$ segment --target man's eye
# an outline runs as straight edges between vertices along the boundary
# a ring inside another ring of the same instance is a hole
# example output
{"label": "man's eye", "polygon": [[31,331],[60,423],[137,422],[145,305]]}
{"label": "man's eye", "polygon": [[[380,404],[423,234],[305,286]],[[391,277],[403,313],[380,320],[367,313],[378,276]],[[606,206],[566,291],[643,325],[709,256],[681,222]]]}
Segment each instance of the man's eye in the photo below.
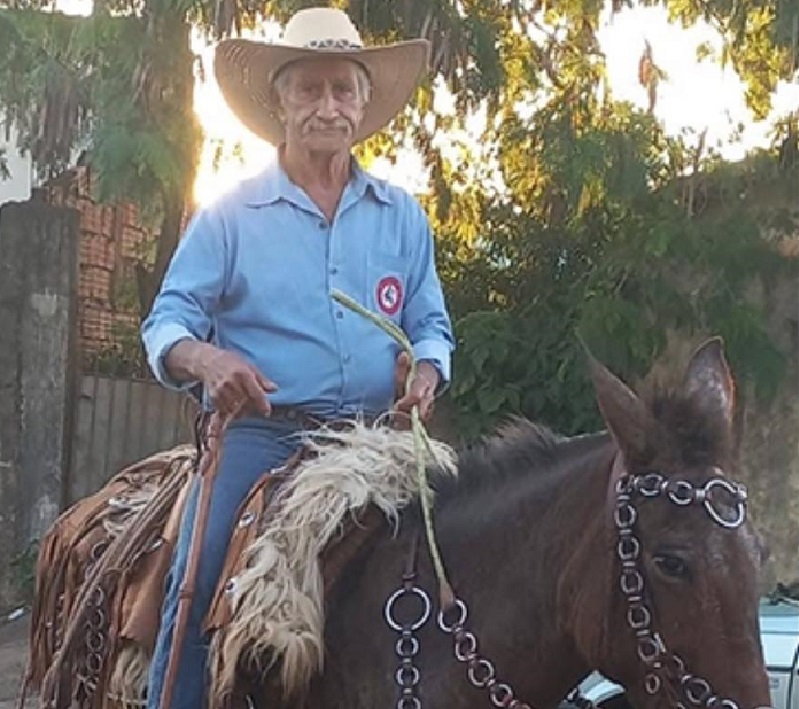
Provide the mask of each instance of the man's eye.
{"label": "man's eye", "polygon": [[355,95],[355,91],[354,87],[349,85],[337,85],[334,87],[334,91],[337,96],[343,98],[349,98]]}
{"label": "man's eye", "polygon": [[312,97],[318,95],[319,91],[318,86],[311,84],[304,85],[300,85],[298,88],[298,95],[305,97]]}

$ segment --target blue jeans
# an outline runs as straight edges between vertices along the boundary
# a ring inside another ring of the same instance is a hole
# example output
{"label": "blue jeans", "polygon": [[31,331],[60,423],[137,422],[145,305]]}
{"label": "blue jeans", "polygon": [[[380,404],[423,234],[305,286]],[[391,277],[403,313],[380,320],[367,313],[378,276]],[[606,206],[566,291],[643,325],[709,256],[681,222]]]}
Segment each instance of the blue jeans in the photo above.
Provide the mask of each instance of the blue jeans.
{"label": "blue jeans", "polygon": [[[237,511],[253,484],[268,470],[282,465],[297,449],[300,444],[296,428],[289,424],[268,421],[263,419],[245,419],[232,422],[224,434],[222,454],[215,480],[197,575],[195,593],[191,606],[175,684],[170,709],[200,709],[205,705],[206,675],[209,640],[202,632],[202,624],[211,604],[223,566]],[[197,479],[188,497],[170,571],[168,575],[160,628],[149,672],[147,709],[159,709],[176,620],[179,592],[188,563],[192,531],[199,490]]]}

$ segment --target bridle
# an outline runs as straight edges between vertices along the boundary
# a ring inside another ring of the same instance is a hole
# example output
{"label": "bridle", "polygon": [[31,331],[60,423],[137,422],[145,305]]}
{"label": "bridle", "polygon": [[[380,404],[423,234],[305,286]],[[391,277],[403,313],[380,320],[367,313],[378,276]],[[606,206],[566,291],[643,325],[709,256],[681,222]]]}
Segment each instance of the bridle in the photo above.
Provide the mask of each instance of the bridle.
{"label": "bridle", "polygon": [[[735,701],[717,696],[708,681],[687,671],[681,658],[667,649],[660,634],[652,628],[653,614],[645,599],[645,576],[641,558],[641,543],[635,532],[638,511],[636,505],[638,499],[662,498],[676,507],[700,506],[712,522],[728,530],[736,530],[745,523],[747,494],[744,486],[727,479],[719,468],[701,487],[686,480],[667,477],[656,471],[633,475],[624,470],[620,455],[616,455],[611,474],[613,501],[613,520],[617,536],[616,553],[621,569],[619,586],[627,602],[626,623],[637,639],[637,655],[646,668],[644,687],[647,694],[655,695],[671,687],[678,693],[677,709],[702,706],[708,709],[740,709]],[[422,674],[415,663],[420,650],[420,644],[416,634],[429,620],[432,610],[430,596],[416,582],[416,568],[418,537],[415,536],[403,576],[403,585],[389,597],[384,607],[384,615],[388,626],[399,635],[394,648],[400,664],[394,676],[399,692],[396,709],[423,709],[418,692]],[[493,664],[479,653],[477,637],[467,628],[468,608],[463,599],[453,596],[443,603],[436,619],[440,630],[452,637],[454,658],[466,666],[468,680],[474,686],[486,691],[492,705],[500,709],[532,709],[531,705],[517,699],[512,688],[498,678]],[[397,604],[411,598],[422,604],[420,611],[414,620],[399,621],[396,617]],[[574,689],[568,699],[582,708],[593,705]]]}
{"label": "bridle", "polygon": [[672,681],[685,702],[677,701],[678,709],[690,706],[712,709],[739,709],[733,700],[719,698],[705,679],[688,673],[680,657],[667,649],[659,633],[652,629],[652,612],[645,600],[645,578],[641,562],[641,543],[634,531],[638,513],[634,502],[635,498],[649,499],[661,497],[677,507],[701,506],[715,524],[730,530],[738,529],[745,522],[747,493],[743,485],[727,480],[719,470],[700,487],[686,480],[668,478],[656,471],[638,475],[624,474],[615,481],[616,502],[613,516],[618,538],[616,553],[621,566],[620,589],[627,601],[626,623],[637,638],[637,655],[646,667],[644,687],[647,694],[653,695],[664,690],[665,682]]}

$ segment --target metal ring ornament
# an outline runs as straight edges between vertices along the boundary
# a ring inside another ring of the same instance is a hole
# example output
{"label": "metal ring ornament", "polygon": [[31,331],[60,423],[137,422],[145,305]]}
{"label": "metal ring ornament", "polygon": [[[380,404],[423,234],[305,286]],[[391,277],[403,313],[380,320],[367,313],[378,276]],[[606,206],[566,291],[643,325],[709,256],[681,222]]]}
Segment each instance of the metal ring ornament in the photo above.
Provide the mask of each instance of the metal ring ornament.
{"label": "metal ring ornament", "polygon": [[417,630],[425,624],[430,616],[432,606],[429,597],[426,592],[417,586],[409,588],[401,588],[394,592],[391,597],[387,600],[385,607],[384,616],[387,623],[392,629],[400,633],[406,628],[394,619],[393,612],[394,604],[401,598],[410,595],[416,595],[422,600],[423,606],[422,611],[418,619],[412,624],[407,627],[411,630]]}
{"label": "metal ring ornament", "polygon": [[662,494],[665,478],[660,473],[649,473],[636,479],[636,488],[641,495],[645,497],[656,497]]}
{"label": "metal ring ornament", "polygon": [[514,696],[513,690],[506,684],[502,683],[498,683],[491,686],[489,690],[489,693],[492,704],[499,709],[503,709],[509,706],[513,700]]}
{"label": "metal ring ornament", "polygon": [[675,653],[671,653],[669,660],[673,663],[676,673],[682,678],[685,674],[685,665],[683,660]]}
{"label": "metal ring ornament", "polygon": [[[461,600],[456,598],[453,606],[446,610],[439,611],[437,619],[438,625],[441,630],[449,634],[453,633],[456,628],[464,625],[468,616],[468,610],[466,604]],[[458,609],[459,615],[458,620],[451,625],[447,625],[445,618],[446,614],[454,608]]]}
{"label": "metal ring ornament", "polygon": [[657,693],[661,689],[662,685],[661,678],[655,674],[650,673],[646,675],[644,684],[645,690],[649,695],[653,695]]}
{"label": "metal ring ornament", "polygon": [[256,520],[256,515],[251,511],[246,511],[241,517],[239,521],[237,526],[240,528],[245,528],[252,524]]}
{"label": "metal ring ornament", "polygon": [[[395,651],[398,656],[402,658],[411,658],[418,654],[420,647],[418,639],[410,635],[404,635],[398,639],[395,646]],[[409,648],[407,644],[411,645]]]}
{"label": "metal ring ornament", "polygon": [[689,675],[687,675],[681,679],[681,684],[685,695],[689,702],[695,706],[700,706],[706,702],[708,698],[712,696],[712,692],[708,683],[703,679]]}
{"label": "metal ring ornament", "polygon": [[97,676],[101,672],[103,664],[103,658],[97,653],[89,653],[85,659],[85,666],[91,675]]}
{"label": "metal ring ornament", "polygon": [[[707,482],[704,489],[706,493],[703,503],[706,510],[709,515],[716,523],[725,528],[730,529],[734,529],[742,525],[746,517],[746,509],[745,502],[747,498],[746,490],[742,486],[733,484],[723,479],[717,478]],[[725,520],[716,510],[708,494],[714,487],[719,487],[733,496],[737,501],[735,508],[737,513],[734,520]]]}
{"label": "metal ring ornament", "polygon": [[420,702],[419,698],[412,695],[405,695],[400,698],[397,703],[397,709],[422,709],[421,700]]}
{"label": "metal ring ornament", "polygon": [[639,571],[635,568],[625,568],[622,573],[620,580],[620,586],[623,593],[627,596],[641,593],[643,589],[644,583],[643,577]]}
{"label": "metal ring ornament", "polygon": [[679,506],[686,506],[692,504],[696,498],[696,492],[694,488],[689,482],[682,480],[670,481],[668,494],[669,499],[675,504]]}
{"label": "metal ring ornament", "polygon": [[86,623],[89,628],[93,630],[101,630],[105,624],[105,615],[102,609],[98,607],[94,607],[89,610]]}
{"label": "metal ring ornament", "polygon": [[[468,669],[468,676],[469,680],[475,687],[484,688],[488,686],[495,676],[495,669],[491,662],[484,658],[478,658],[471,663]],[[478,677],[479,670],[485,673],[485,677]]]}
{"label": "metal ring ornament", "polygon": [[88,650],[92,653],[98,654],[102,652],[105,646],[105,637],[99,632],[94,631],[87,633],[85,643]]}
{"label": "metal ring ornament", "polygon": [[633,561],[639,558],[641,546],[639,541],[635,536],[627,535],[620,538],[617,545],[617,553],[620,560],[625,561]]}
{"label": "metal ring ornament", "polygon": [[634,630],[638,630],[650,627],[652,618],[650,610],[642,604],[638,603],[629,606],[627,612],[627,620],[630,627]]}
{"label": "metal ring ornament", "polygon": [[620,503],[614,510],[614,520],[617,527],[622,529],[633,527],[637,519],[637,510],[629,503]]}
{"label": "metal ring ornament", "polygon": [[[461,662],[468,662],[475,658],[475,656],[477,649],[477,640],[473,633],[467,631],[455,640],[454,651],[456,659]],[[465,642],[469,644],[464,647],[464,646]]]}
{"label": "metal ring ornament", "polygon": [[398,685],[404,688],[407,687],[414,687],[418,685],[421,677],[419,669],[410,663],[409,665],[404,665],[397,669],[395,676],[395,680]]}
{"label": "metal ring ornament", "polygon": [[738,704],[732,700],[728,699],[723,699],[718,702],[717,707],[720,709],[739,709]]}
{"label": "metal ring ornament", "polygon": [[637,653],[639,657],[645,664],[650,665],[654,663],[657,660],[661,653],[661,647],[655,638],[648,634],[638,639]]}

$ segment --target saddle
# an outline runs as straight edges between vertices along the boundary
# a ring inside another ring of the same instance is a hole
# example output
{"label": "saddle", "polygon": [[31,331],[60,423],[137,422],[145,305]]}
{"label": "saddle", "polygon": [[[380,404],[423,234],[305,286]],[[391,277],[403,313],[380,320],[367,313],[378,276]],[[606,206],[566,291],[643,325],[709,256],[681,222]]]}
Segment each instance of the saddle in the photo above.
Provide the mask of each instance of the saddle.
{"label": "saddle", "polygon": [[[24,685],[26,690],[39,690],[42,705],[56,709],[126,709],[145,705],[148,668],[159,626],[166,579],[189,487],[194,482],[200,459],[196,447],[187,445],[156,454],[121,471],[94,495],[75,504],[58,518],[41,543],[36,568],[36,591],[31,623],[29,663]],[[247,552],[270,519],[276,492],[296,475],[297,470],[313,453],[306,448],[279,471],[266,471],[249,492],[238,513],[219,585],[204,627],[221,641],[234,613],[230,592],[249,561]],[[342,526],[340,532],[326,546],[320,560],[326,593],[330,591],[348,564],[366,549],[385,521],[382,514],[372,507]],[[232,694],[230,668],[212,675],[226,678],[224,688],[212,688],[212,695]]]}

